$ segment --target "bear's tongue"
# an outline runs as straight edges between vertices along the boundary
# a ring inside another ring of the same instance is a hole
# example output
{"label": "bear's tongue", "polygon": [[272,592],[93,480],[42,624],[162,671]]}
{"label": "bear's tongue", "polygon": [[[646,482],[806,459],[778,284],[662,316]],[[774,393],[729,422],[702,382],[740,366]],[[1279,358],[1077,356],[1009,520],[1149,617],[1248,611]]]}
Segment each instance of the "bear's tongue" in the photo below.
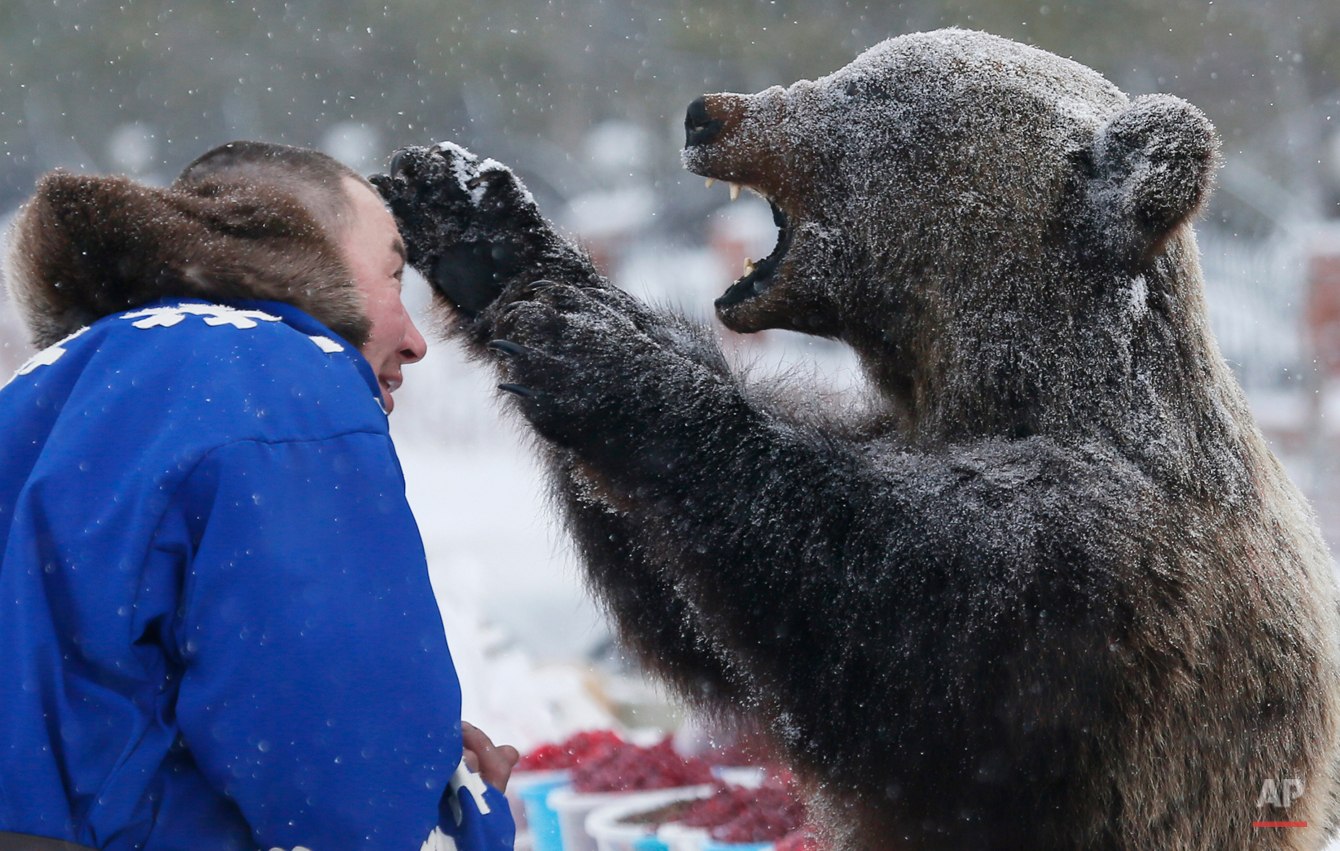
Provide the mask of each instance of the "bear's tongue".
{"label": "bear's tongue", "polygon": [[762,294],[770,288],[775,280],[774,275],[791,244],[793,233],[788,215],[775,202],[769,201],[772,210],[774,222],[779,229],[778,242],[773,251],[765,258],[754,264],[749,272],[730,286],[723,295],[715,301],[716,308],[728,307]]}

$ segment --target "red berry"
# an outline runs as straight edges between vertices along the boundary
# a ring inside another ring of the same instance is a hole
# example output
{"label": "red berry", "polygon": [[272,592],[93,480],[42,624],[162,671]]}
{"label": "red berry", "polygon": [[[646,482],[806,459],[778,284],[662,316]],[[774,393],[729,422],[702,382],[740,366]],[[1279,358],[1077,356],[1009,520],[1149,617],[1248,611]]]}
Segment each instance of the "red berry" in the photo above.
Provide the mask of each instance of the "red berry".
{"label": "red berry", "polygon": [[705,783],[711,780],[710,767],[702,760],[682,758],[673,749],[670,738],[666,737],[663,741],[649,748],[644,748],[628,743],[623,743],[594,755],[573,770],[573,784],[576,791],[584,793],[647,790]]}
{"label": "red berry", "polygon": [[721,787],[713,795],[698,802],[679,820],[688,826],[709,828],[709,834],[713,840],[729,842],[762,842],[779,840],[804,823],[804,805],[794,797],[791,791],[780,784],[766,785],[759,788]]}
{"label": "red berry", "polygon": [[525,755],[519,763],[518,768],[524,770],[546,770],[569,769],[585,762],[613,747],[621,745],[623,740],[611,730],[581,731],[560,744],[545,744],[537,747]]}

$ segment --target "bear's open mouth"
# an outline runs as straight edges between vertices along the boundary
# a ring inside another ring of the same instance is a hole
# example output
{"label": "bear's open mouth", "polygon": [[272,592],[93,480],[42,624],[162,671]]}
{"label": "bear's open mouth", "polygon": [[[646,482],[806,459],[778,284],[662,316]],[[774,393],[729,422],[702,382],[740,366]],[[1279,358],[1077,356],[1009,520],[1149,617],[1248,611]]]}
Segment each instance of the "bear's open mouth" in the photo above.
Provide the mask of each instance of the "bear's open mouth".
{"label": "bear's open mouth", "polygon": [[775,275],[785,254],[791,246],[793,235],[790,216],[773,200],[767,199],[771,208],[774,222],[779,229],[778,241],[773,251],[766,257],[756,262],[749,261],[746,265],[752,268],[745,275],[733,283],[715,303],[716,308],[728,307],[758,296],[767,291],[775,281]]}

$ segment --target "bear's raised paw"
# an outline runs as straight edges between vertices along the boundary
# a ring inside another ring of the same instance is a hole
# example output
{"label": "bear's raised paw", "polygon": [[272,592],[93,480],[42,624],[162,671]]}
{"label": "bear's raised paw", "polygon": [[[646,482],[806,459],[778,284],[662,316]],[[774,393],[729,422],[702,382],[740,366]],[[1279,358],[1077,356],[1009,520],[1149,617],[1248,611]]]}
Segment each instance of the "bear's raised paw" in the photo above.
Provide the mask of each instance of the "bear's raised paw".
{"label": "bear's raised paw", "polygon": [[408,264],[420,271],[440,295],[467,317],[473,318],[495,300],[509,281],[523,275],[526,268],[537,264],[557,239],[540,214],[528,190],[510,169],[493,159],[482,160],[463,147],[443,141],[431,147],[415,146],[399,150],[392,157],[388,174],[374,175],[369,179],[386,200],[405,240]]}

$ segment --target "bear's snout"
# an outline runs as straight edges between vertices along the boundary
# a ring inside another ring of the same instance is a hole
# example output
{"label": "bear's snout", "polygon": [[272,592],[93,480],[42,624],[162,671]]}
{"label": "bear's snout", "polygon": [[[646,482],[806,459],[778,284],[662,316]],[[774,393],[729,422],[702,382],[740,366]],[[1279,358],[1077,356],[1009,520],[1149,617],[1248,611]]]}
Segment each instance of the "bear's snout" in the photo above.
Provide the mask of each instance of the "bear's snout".
{"label": "bear's snout", "polygon": [[691,147],[708,144],[714,140],[720,132],[723,126],[723,121],[718,118],[713,118],[708,109],[706,96],[699,96],[689,105],[685,120],[686,138],[685,147]]}
{"label": "bear's snout", "polygon": [[780,86],[754,95],[720,93],[701,95],[688,106],[685,119],[685,144],[682,161],[688,170],[702,176],[751,188],[796,212],[794,203],[786,199],[796,193],[789,191],[786,149],[786,134],[782,131],[787,115]]}

